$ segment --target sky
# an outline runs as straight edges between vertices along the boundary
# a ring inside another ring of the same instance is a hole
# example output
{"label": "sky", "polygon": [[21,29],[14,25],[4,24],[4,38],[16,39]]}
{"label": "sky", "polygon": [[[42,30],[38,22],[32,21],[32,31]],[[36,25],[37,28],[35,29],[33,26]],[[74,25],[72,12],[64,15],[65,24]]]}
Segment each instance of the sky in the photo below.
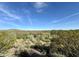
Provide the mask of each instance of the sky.
{"label": "sky", "polygon": [[69,29],[79,29],[79,2],[0,2],[0,29],[16,29],[31,30],[51,30],[55,29],[53,30],[57,29],[55,30],[60,29],[66,29],[64,30]]}

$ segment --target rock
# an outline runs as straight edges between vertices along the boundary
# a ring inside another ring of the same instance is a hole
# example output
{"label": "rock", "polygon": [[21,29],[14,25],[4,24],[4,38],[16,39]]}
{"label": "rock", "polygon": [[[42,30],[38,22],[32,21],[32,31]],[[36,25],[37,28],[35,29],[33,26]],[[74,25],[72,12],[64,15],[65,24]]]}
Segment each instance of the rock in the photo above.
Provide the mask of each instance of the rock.
{"label": "rock", "polygon": [[19,54],[16,53],[17,56],[20,57],[44,57],[44,55],[38,51],[34,49],[30,49],[26,50],[19,51],[18,50]]}

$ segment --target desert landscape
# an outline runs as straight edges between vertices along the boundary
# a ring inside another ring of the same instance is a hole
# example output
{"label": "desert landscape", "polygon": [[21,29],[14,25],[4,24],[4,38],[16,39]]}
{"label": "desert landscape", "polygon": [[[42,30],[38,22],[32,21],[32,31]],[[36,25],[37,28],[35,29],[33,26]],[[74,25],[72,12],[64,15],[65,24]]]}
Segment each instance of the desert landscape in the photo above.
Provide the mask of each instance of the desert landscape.
{"label": "desert landscape", "polygon": [[79,2],[0,2],[0,57],[79,57]]}
{"label": "desert landscape", "polygon": [[45,30],[41,31],[43,30],[39,31],[32,31],[18,30],[12,29],[10,30],[0,30],[0,56],[3,57],[7,57],[5,56],[12,57],[79,57],[79,30],[49,30],[43,31]]}

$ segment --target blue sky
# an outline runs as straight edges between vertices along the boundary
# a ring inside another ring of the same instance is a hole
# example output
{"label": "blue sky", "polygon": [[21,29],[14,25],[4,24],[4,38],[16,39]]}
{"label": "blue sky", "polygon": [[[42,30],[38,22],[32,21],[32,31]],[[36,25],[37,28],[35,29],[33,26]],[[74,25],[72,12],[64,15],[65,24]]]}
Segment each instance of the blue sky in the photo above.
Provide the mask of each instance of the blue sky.
{"label": "blue sky", "polygon": [[17,29],[32,30],[44,30],[59,29],[79,29],[79,3],[77,2],[72,2],[74,3],[68,2],[2,2],[4,3],[0,2],[0,29]]}

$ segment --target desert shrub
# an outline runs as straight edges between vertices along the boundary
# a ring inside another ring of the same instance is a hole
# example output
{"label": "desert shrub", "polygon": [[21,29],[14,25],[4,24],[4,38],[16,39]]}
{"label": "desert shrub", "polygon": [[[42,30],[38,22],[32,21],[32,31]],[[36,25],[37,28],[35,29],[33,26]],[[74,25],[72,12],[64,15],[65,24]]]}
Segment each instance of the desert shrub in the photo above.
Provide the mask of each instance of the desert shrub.
{"label": "desert shrub", "polygon": [[74,31],[70,31],[72,30],[68,31],[59,31],[55,33],[54,31],[54,34],[50,34],[53,35],[55,34],[59,36],[60,37],[52,37],[50,47],[50,53],[52,56],[56,53],[57,54],[61,54],[58,56],[62,55],[66,55],[64,56],[70,57],[79,56],[79,34],[78,36],[79,30],[78,32]]}
{"label": "desert shrub", "polygon": [[16,36],[14,32],[10,31],[3,31],[1,32],[0,33],[0,53],[3,52],[12,47],[16,39]]}

